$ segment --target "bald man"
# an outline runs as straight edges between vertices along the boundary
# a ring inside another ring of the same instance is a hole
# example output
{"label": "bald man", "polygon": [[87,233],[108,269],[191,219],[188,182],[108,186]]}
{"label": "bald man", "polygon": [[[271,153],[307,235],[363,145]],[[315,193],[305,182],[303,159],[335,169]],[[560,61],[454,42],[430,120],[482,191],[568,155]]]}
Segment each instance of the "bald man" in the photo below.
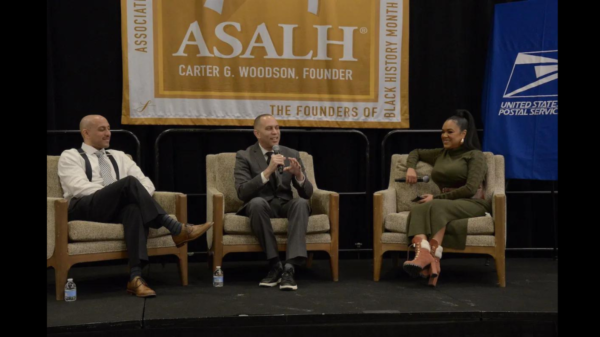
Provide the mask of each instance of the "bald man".
{"label": "bald man", "polygon": [[[273,146],[279,145],[280,135],[279,125],[274,117],[268,114],[257,116],[254,122],[254,134],[258,142],[244,150],[237,152],[234,172],[235,186],[238,198],[245,203],[236,214],[249,216],[252,231],[257,238],[269,261],[270,269],[266,277],[259,282],[260,287],[273,287],[279,285],[280,290],[297,290],[298,286],[294,279],[295,267],[304,264],[307,256],[306,245],[306,234],[310,212],[310,199],[313,193],[313,186],[306,176],[298,151],[281,145],[279,154],[274,153]],[[279,256],[276,240],[270,218],[288,218],[286,260],[282,263]],[[292,184],[297,191],[300,198],[293,199]],[[278,165],[285,167],[278,173]]]}
{"label": "bald man", "polygon": [[[123,224],[130,269],[130,279],[127,285],[127,291],[139,297],[151,297],[157,295],[141,277],[141,270],[148,260],[146,244],[149,228],[165,227],[170,231],[176,245],[180,246],[199,237],[211,227],[212,223],[200,225],[185,225],[168,216],[156,201],[152,198],[155,188],[150,179],[144,175],[139,167],[124,152],[113,150],[107,151],[111,136],[110,125],[104,117],[99,115],[87,115],[80,121],[80,129],[83,141],[80,149],[63,150],[58,163],[58,173],[65,198],[69,201],[68,221],[79,220]],[[91,170],[86,169],[87,165]]]}

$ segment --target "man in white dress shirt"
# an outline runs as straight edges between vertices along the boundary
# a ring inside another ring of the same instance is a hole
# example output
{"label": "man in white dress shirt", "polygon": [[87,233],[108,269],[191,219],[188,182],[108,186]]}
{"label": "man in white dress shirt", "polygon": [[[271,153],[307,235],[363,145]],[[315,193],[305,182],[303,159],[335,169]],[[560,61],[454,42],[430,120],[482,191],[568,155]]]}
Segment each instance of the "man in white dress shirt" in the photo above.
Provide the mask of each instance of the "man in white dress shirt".
{"label": "man in white dress shirt", "polygon": [[141,277],[142,268],[148,260],[146,244],[149,228],[165,227],[170,231],[177,246],[198,238],[211,227],[212,223],[197,225],[182,224],[169,216],[152,197],[155,187],[149,178],[145,176],[139,167],[124,152],[115,150],[106,150],[109,146],[111,134],[109,122],[101,115],[88,115],[81,120],[80,127],[83,143],[80,149],[71,149],[63,151],[58,162],[58,172],[65,199],[69,200],[68,221],[80,220],[123,224],[131,274],[127,287],[128,292],[139,297],[148,297],[157,295]]}

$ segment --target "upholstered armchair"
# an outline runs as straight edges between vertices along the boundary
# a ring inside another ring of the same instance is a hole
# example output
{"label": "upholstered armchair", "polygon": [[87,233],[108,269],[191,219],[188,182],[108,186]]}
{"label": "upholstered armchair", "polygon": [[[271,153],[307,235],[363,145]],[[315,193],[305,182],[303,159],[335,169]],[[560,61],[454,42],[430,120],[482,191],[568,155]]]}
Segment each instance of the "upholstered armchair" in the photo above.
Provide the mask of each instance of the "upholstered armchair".
{"label": "upholstered armchair", "polygon": [[[410,244],[407,235],[407,218],[412,207],[416,204],[410,201],[418,194],[439,194],[440,190],[433,182],[425,183],[418,183],[412,186],[402,182],[394,182],[399,178],[405,178],[407,169],[406,162],[408,155],[396,154],[392,156],[388,189],[374,193],[373,235],[374,241],[374,280],[378,281],[380,277],[383,254],[388,251],[407,251]],[[500,155],[494,155],[489,152],[484,152],[488,169],[484,184],[485,199],[492,204],[493,211],[491,215],[454,221],[467,222],[467,229],[466,248],[462,250],[444,248],[444,252],[459,253],[487,254],[494,258],[500,287],[505,287],[506,208],[504,164],[504,157]],[[431,175],[432,166],[423,162],[418,162],[416,170],[418,176]],[[395,256],[394,265],[398,264]]]}
{"label": "upholstered armchair", "polygon": [[[59,156],[47,156],[47,267],[55,268],[56,300],[64,300],[64,288],[70,268],[78,263],[122,259],[127,259],[127,255],[122,224],[111,224],[86,221],[68,221],[68,202],[63,197],[63,192],[57,171]],[[159,229],[150,228],[147,244],[148,256],[165,255],[175,255],[180,259],[178,264],[182,285],[188,285],[188,265],[187,244],[177,248],[168,230],[163,227]],[[168,192],[155,192],[153,196],[166,212],[182,223],[187,223],[187,198],[185,194]]]}
{"label": "upholstered armchair", "polygon": [[[213,257],[212,263],[213,269],[222,265],[223,256],[235,252],[258,252],[262,251],[258,241],[251,231],[249,217],[234,214],[244,204],[237,196],[234,181],[235,153],[223,153],[215,155],[208,155],[206,160],[207,182],[207,221],[213,221],[214,225],[207,233],[208,246]],[[339,197],[338,193],[318,189],[314,174],[313,160],[312,156],[305,152],[300,152],[300,157],[304,165],[307,178],[314,185],[314,192],[310,200],[311,210],[306,237],[306,245],[309,255],[307,266],[312,262],[313,251],[324,251],[329,254],[333,280],[338,282],[338,237]],[[278,251],[285,251],[287,238],[287,219],[279,218],[271,220],[278,245]],[[294,199],[298,197],[297,191],[293,188]]]}

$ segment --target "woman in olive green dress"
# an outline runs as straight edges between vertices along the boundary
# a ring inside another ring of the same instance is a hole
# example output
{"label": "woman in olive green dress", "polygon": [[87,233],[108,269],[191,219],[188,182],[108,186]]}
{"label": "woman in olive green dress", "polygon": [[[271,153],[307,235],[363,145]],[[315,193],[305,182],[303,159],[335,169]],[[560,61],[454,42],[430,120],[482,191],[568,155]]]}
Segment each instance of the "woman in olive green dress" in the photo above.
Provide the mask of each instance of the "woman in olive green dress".
{"label": "woman in olive green dress", "polygon": [[404,263],[403,269],[412,276],[429,277],[429,285],[435,286],[440,275],[440,261],[443,249],[441,244],[449,248],[465,249],[467,229],[466,222],[460,222],[447,226],[450,221],[460,219],[482,216],[487,212],[491,214],[491,206],[483,197],[481,187],[487,172],[487,165],[480,145],[472,115],[467,110],[458,110],[456,114],[446,120],[443,126],[441,136],[444,148],[426,150],[422,149],[414,150],[408,155],[406,181],[410,185],[417,182],[416,165],[419,160],[434,166],[430,177],[439,186],[441,194],[437,195],[425,194],[412,209],[408,218],[408,236],[415,248],[416,255],[414,259]]}

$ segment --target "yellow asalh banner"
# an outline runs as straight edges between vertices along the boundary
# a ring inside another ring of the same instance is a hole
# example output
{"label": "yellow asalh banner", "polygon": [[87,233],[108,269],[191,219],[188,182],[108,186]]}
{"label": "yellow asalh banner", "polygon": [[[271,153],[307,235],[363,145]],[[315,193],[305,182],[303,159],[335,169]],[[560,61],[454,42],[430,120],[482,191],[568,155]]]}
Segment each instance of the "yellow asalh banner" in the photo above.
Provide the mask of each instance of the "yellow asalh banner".
{"label": "yellow asalh banner", "polygon": [[408,0],[122,0],[123,72],[124,76],[122,123],[127,124],[235,125],[251,125],[257,115],[271,113],[285,126],[376,128],[405,128],[409,126],[408,107]]}

